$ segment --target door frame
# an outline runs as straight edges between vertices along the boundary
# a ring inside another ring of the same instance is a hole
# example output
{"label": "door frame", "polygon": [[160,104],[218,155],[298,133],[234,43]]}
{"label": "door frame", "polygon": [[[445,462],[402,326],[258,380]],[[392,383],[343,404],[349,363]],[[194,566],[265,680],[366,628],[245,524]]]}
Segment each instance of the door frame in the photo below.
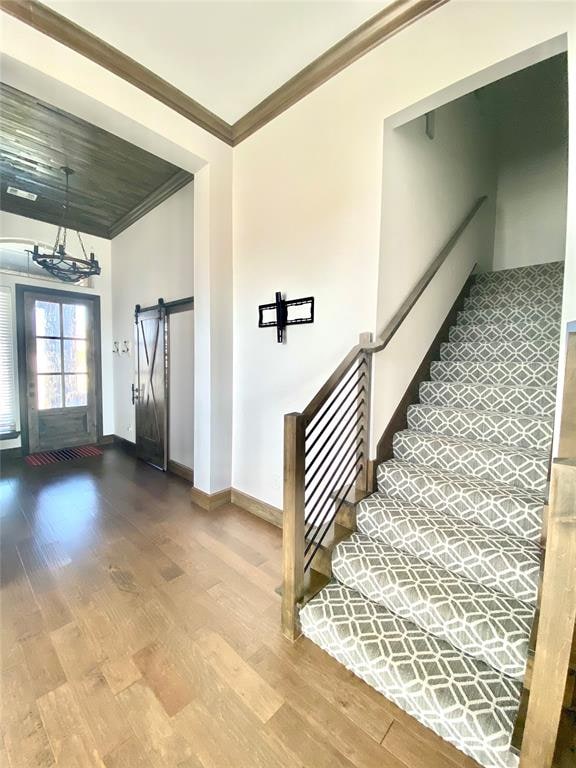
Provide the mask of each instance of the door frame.
{"label": "door frame", "polygon": [[27,402],[28,380],[27,363],[25,351],[26,347],[24,293],[33,292],[55,297],[75,298],[92,302],[94,326],[94,356],[95,378],[97,442],[101,443],[103,434],[102,382],[101,327],[100,296],[96,295],[29,284],[15,284],[16,310],[17,360],[19,409],[20,413],[21,448],[22,455],[29,455],[29,431]]}

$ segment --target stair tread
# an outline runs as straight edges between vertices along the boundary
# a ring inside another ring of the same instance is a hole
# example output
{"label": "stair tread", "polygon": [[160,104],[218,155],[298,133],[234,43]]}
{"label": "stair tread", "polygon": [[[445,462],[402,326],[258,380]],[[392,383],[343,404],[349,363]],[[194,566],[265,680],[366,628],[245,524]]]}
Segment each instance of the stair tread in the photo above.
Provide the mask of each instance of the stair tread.
{"label": "stair tread", "polygon": [[477,411],[497,412],[512,415],[532,416],[544,418],[553,416],[556,400],[556,390],[551,387],[535,387],[500,385],[434,379],[420,384],[419,397],[422,404],[461,408]]}
{"label": "stair tread", "polygon": [[536,542],[540,541],[544,500],[544,494],[482,478],[473,477],[414,463],[393,459],[379,465],[377,472],[379,490],[389,496],[437,510],[499,530]]}
{"label": "stair tread", "polygon": [[511,677],[521,680],[525,670],[531,626],[534,614],[534,606],[465,578],[438,565],[375,540],[362,533],[356,533],[337,545],[333,555],[333,576],[341,583],[359,592],[365,597],[413,623],[471,656],[483,661]]}
{"label": "stair tread", "polygon": [[459,436],[467,439],[478,440],[536,450],[548,450],[552,442],[554,420],[550,417],[546,417],[513,413],[509,414],[496,411],[474,409],[424,403],[410,405],[407,412],[408,429],[447,436]]}
{"label": "stair tread", "polygon": [[536,290],[532,292],[524,291],[515,291],[491,294],[490,292],[473,294],[465,299],[464,304],[464,310],[487,308],[523,308],[538,307],[541,312],[544,313],[544,308],[550,305],[557,305],[561,303],[562,297],[560,291],[552,293],[540,290]]}
{"label": "stair tread", "polygon": [[519,276],[532,276],[534,277],[546,274],[564,275],[565,261],[553,261],[538,264],[476,273],[474,276],[477,282],[487,282],[505,280]]}
{"label": "stair tread", "polygon": [[483,295],[493,295],[505,293],[508,295],[512,294],[527,293],[532,295],[537,292],[544,291],[547,296],[554,297],[561,295],[562,291],[562,279],[563,275],[532,277],[519,275],[508,280],[476,282],[472,285],[470,292],[470,296]]}
{"label": "stair tread", "polygon": [[445,469],[461,474],[491,479],[508,484],[537,490],[544,489],[548,472],[549,454],[545,451],[537,451],[479,441],[468,440],[407,430],[403,430],[394,434],[393,447],[394,457]]}
{"label": "stair tread", "polygon": [[[457,326],[467,325],[501,324],[533,322],[534,312],[533,307],[522,307],[518,308],[507,306],[481,309],[471,309],[459,311],[457,315]],[[544,317],[539,321],[545,325],[552,323],[560,326],[561,318],[561,304],[554,302],[539,307],[539,313]]]}
{"label": "stair tread", "polygon": [[431,366],[431,380],[448,381],[463,384],[536,388],[548,388],[552,389],[556,386],[557,372],[557,363],[547,363],[524,361],[509,362],[491,361],[434,361]]}
{"label": "stair tread", "polygon": [[336,581],[332,581],[302,609],[300,616],[303,633],[355,674],[425,725],[488,768],[515,768],[518,760],[509,751],[512,730],[521,695],[520,683],[496,671],[488,665],[461,652],[410,622],[379,606]]}
{"label": "stair tread", "polygon": [[535,339],[518,342],[495,341],[485,342],[446,342],[441,344],[440,351],[440,360],[468,360],[505,362],[512,361],[518,361],[523,362],[527,360],[548,363],[557,361],[559,351],[559,344],[555,341]]}
{"label": "stair tread", "polygon": [[541,550],[538,544],[480,524],[459,518],[442,510],[436,510],[392,498],[381,492],[375,492],[361,502],[357,509],[357,521],[358,531],[374,539],[438,565],[467,578],[476,580],[488,587],[530,603],[535,602],[541,561]]}
{"label": "stair tread", "polygon": [[449,343],[465,342],[470,343],[487,343],[493,341],[505,341],[514,342],[529,339],[554,341],[559,344],[561,333],[560,323],[554,319],[543,322],[508,322],[472,324],[457,324],[449,329]]}

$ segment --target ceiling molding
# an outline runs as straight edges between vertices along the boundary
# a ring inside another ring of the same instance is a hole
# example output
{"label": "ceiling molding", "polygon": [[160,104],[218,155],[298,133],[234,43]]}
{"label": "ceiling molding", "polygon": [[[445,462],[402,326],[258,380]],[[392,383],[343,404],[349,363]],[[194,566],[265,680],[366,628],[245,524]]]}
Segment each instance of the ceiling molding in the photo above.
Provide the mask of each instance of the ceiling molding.
{"label": "ceiling molding", "polygon": [[107,237],[111,239],[115,237],[145,215],[172,195],[191,182],[194,178],[193,174],[183,170],[179,170],[163,184],[156,189],[138,205],[113,224],[109,229]]}
{"label": "ceiling molding", "polygon": [[445,4],[449,0],[396,0],[333,46],[289,80],[241,118],[232,126],[234,146],[239,143],[335,75],[386,40],[433,10]]}
{"label": "ceiling molding", "polygon": [[232,145],[232,130],[229,124],[178,89],[117,49],[50,8],[35,0],[0,0],[0,9],[84,56],[148,94],[223,141],[228,144]]}
{"label": "ceiling molding", "polygon": [[386,40],[429,13],[445,4],[450,0],[396,0],[333,46],[280,87],[232,125],[226,122],[178,89],[120,51],[48,7],[35,0],[0,0],[2,10],[86,57],[132,84],[231,146],[235,146],[335,75]]}
{"label": "ceiling molding", "polygon": [[[63,166],[71,168],[69,208],[66,213],[66,222],[69,229],[108,238],[121,231],[192,180],[193,174],[103,129],[10,86],[0,82],[0,209],[23,216],[58,225],[62,223],[66,184]],[[7,193],[9,187],[35,195],[35,199]]]}

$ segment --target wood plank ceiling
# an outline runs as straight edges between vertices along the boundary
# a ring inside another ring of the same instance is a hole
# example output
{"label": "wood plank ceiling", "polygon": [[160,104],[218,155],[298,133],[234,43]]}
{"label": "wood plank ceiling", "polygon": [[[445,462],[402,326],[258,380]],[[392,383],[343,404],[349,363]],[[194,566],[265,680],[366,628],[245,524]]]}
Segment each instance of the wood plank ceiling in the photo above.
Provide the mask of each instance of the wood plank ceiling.
{"label": "wood plank ceiling", "polygon": [[[10,86],[0,83],[0,209],[12,213],[57,225],[61,222],[65,196],[65,176],[61,167],[68,166],[75,172],[70,178],[70,204],[67,224],[71,229],[107,238],[113,237],[190,181],[192,174],[106,131]],[[6,193],[8,186],[36,194],[37,200],[33,201]]]}

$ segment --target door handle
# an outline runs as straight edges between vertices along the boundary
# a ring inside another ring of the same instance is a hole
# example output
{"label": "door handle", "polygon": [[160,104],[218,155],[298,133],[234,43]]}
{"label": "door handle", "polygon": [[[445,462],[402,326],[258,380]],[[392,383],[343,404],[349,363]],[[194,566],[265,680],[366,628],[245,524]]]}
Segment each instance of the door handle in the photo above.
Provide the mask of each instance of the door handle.
{"label": "door handle", "polygon": [[138,388],[133,385],[135,384],[132,384],[132,403],[134,406],[135,402],[135,401],[139,399],[139,393]]}

